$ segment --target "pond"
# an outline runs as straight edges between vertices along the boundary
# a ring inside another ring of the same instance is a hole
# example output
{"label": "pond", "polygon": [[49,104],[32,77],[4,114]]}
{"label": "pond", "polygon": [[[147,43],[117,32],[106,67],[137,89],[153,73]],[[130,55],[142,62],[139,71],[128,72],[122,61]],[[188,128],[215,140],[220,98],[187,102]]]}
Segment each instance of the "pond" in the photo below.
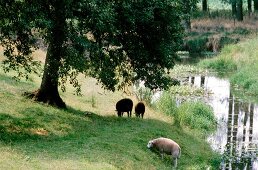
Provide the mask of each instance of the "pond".
{"label": "pond", "polygon": [[216,117],[218,121],[218,127],[215,133],[211,134],[207,139],[213,149],[221,153],[223,160],[220,169],[225,170],[237,170],[235,169],[244,170],[258,170],[258,162],[257,158],[258,148],[258,104],[246,101],[242,99],[235,97],[231,90],[230,82],[226,79],[222,79],[212,76],[188,76],[186,81],[190,84],[198,87],[202,87],[206,90],[211,91],[211,95],[206,99],[209,104],[213,109]]}

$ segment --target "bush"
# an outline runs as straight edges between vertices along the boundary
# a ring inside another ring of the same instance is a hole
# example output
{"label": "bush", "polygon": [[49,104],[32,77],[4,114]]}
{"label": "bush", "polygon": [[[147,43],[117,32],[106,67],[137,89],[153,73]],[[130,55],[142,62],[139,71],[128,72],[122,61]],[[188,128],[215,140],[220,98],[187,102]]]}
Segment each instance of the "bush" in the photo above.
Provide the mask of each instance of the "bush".
{"label": "bush", "polygon": [[151,105],[153,95],[153,93],[149,88],[145,87],[141,87],[138,85],[136,85],[135,88],[135,94],[137,97],[139,101],[145,101],[147,105],[148,104],[150,107]]}
{"label": "bush", "polygon": [[233,71],[237,69],[237,65],[234,62],[234,61],[228,58],[224,58],[220,57],[222,58],[216,58],[212,60],[208,59],[210,60],[204,60],[199,63],[199,67],[200,66],[203,68],[211,69],[216,71],[219,72],[225,72],[225,71],[229,72]]}
{"label": "bush", "polygon": [[208,37],[204,36],[205,37],[200,37],[188,40],[187,44],[188,48],[188,51],[191,53],[200,53],[207,50],[205,50],[206,44],[208,41]]}
{"label": "bush", "polygon": [[157,106],[158,110],[166,114],[167,115],[172,116],[174,117],[178,111],[178,108],[177,107],[175,98],[168,92],[166,91],[165,90],[162,94],[162,95],[159,100],[158,99]]}
{"label": "bush", "polygon": [[215,130],[216,126],[216,119],[213,112],[212,108],[208,105],[200,101],[191,102],[189,101],[183,102],[181,105],[177,106],[177,103],[175,97],[168,92],[164,92],[157,104],[157,106],[158,110],[174,118],[174,123],[179,126],[186,126],[193,129],[201,131],[206,131],[206,132]]}
{"label": "bush", "polygon": [[185,102],[181,105],[179,106],[177,116],[178,114],[178,123],[179,121],[180,125],[184,125],[189,127],[193,129],[208,131],[216,130],[215,129],[216,125],[216,121],[212,108],[208,105],[202,102],[198,101],[196,102]]}

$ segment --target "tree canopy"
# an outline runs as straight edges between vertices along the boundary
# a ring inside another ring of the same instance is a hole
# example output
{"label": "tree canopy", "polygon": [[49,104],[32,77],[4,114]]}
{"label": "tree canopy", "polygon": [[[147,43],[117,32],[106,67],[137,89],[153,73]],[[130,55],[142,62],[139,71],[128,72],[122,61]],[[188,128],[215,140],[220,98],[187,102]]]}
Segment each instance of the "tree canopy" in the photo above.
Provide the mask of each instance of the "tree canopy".
{"label": "tree canopy", "polygon": [[[179,0],[174,1],[140,0],[31,0],[6,0],[0,2],[0,42],[4,49],[4,54],[7,58],[3,63],[6,71],[13,69],[18,71],[18,75],[27,77],[28,73],[37,72],[39,65],[31,56],[31,53],[38,48],[38,41],[42,39],[47,46],[47,52],[41,86],[33,95],[34,99],[64,108],[65,104],[60,97],[58,91],[58,84],[64,89],[64,84],[69,80],[76,88],[81,86],[76,78],[79,73],[83,73],[89,76],[96,78],[105,88],[113,91],[126,85],[134,83],[136,81],[141,80],[145,82],[145,86],[152,89],[163,88],[167,88],[172,82],[167,73],[174,65],[175,60],[177,60],[177,52],[182,42],[183,30],[181,24],[182,6]],[[80,92],[80,88],[77,88],[77,92]]]}

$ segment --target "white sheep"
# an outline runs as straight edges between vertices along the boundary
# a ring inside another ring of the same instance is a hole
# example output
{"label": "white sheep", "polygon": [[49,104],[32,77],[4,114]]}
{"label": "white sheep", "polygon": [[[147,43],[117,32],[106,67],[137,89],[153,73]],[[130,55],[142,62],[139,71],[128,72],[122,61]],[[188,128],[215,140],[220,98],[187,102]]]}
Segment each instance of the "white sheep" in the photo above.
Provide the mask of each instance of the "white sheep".
{"label": "white sheep", "polygon": [[180,158],[181,153],[181,149],[179,145],[174,141],[170,139],[161,137],[160,138],[154,139],[149,141],[147,146],[149,149],[154,148],[152,149],[157,149],[160,153],[163,160],[164,154],[165,153],[172,156],[172,157],[174,164],[175,169],[177,166],[177,159]]}

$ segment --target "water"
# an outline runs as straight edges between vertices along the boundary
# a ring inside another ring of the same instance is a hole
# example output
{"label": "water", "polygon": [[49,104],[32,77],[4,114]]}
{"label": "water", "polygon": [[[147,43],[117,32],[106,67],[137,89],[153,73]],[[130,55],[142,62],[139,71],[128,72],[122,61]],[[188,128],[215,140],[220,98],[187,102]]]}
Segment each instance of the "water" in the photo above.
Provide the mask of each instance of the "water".
{"label": "water", "polygon": [[233,95],[230,89],[230,82],[226,79],[222,79],[212,76],[193,76],[187,78],[187,82],[193,85],[198,87],[202,87],[207,90],[211,91],[213,93],[205,100],[212,106],[215,115],[218,121],[218,127],[215,133],[214,133],[208,137],[208,141],[213,149],[221,154],[223,158],[220,169],[223,170],[258,170],[258,162],[257,158],[258,150],[258,104],[242,100],[238,98]]}

